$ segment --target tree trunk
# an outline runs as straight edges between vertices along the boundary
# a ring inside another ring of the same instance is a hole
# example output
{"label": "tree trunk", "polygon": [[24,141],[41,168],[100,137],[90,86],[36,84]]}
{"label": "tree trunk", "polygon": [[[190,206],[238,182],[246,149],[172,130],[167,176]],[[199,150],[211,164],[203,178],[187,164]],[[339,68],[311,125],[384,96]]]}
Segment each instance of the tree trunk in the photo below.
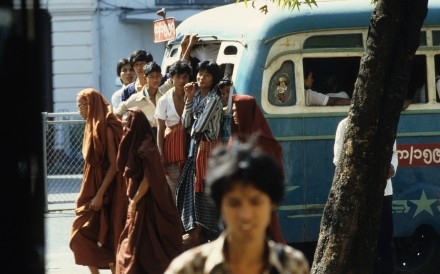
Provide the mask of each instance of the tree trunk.
{"label": "tree trunk", "polygon": [[338,274],[345,273],[372,273],[377,252],[377,242],[383,197],[401,110],[409,82],[411,66],[420,41],[420,30],[427,13],[427,0],[378,0],[375,9],[372,14],[365,52],[362,58],[351,107],[348,114],[347,129],[342,154],[333,181],[321,222],[320,235],[314,257],[312,273]]}

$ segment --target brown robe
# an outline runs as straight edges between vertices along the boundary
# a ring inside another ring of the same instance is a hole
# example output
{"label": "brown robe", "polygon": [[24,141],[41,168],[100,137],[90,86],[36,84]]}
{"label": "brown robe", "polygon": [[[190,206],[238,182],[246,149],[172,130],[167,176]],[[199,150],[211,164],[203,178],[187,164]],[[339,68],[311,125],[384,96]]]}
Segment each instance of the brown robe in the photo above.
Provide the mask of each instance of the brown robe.
{"label": "brown robe", "polygon": [[[229,143],[233,142],[234,138],[237,138],[244,143],[250,135],[257,133],[258,137],[256,144],[264,151],[276,159],[281,168],[284,178],[284,170],[282,156],[282,147],[274,137],[270,128],[261,110],[252,96],[235,94],[232,97],[232,101],[236,106],[236,114],[240,122],[237,126],[232,118],[231,121],[231,137]],[[270,225],[268,229],[268,233],[272,237],[274,241],[281,243],[286,243],[284,239],[276,212],[273,212]]]}
{"label": "brown robe", "polygon": [[116,264],[116,273],[132,274],[139,273],[150,273],[154,274],[163,273],[171,261],[183,251],[182,240],[182,226],[179,213],[175,204],[174,199],[166,179],[164,170],[153,133],[148,121],[143,112],[136,108],[130,110],[124,130],[124,136],[120,145],[118,157],[118,169],[123,171],[124,177],[128,184],[128,197],[133,198],[136,193],[143,178],[145,169],[148,178],[149,188],[146,193],[139,201],[136,206],[136,213],[132,216],[127,216],[126,225],[121,235],[118,250]]}
{"label": "brown robe", "polygon": [[125,222],[126,209],[129,201],[126,196],[126,187],[123,183],[121,172],[117,172],[112,182],[104,195],[103,206],[99,212],[89,208],[90,201],[94,198],[102,182],[109,167],[109,161],[107,151],[107,128],[111,129],[114,141],[113,145],[116,152],[122,136],[122,124],[112,112],[108,101],[97,91],[93,89],[84,89],[78,93],[78,96],[84,96],[88,102],[89,112],[85,126],[82,149],[84,160],[83,178],[81,188],[76,203],[76,217],[71,227],[70,247],[74,254],[76,264],[82,265],[93,266],[104,269],[108,269],[110,264],[114,264],[117,244],[119,237]]}

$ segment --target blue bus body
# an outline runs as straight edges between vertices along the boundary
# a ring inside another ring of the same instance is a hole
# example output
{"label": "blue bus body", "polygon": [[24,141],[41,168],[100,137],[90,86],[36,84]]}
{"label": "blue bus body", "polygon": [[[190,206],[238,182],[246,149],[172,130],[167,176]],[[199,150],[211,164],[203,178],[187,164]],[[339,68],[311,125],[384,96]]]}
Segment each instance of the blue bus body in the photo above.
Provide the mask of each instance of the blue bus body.
{"label": "blue bus body", "polygon": [[[343,89],[351,96],[358,71],[361,57],[364,51],[367,32],[374,6],[367,0],[337,0],[332,1],[318,1],[318,6],[301,5],[300,10],[281,9],[268,3],[268,13],[264,14],[257,9],[264,2],[255,2],[253,9],[252,2],[226,5],[199,13],[182,22],[177,28],[177,38],[167,44],[162,66],[165,71],[179,56],[179,44],[184,34],[198,34],[201,44],[216,44],[219,48],[216,60],[233,80],[235,93],[254,95],[265,115],[275,136],[282,146],[286,176],[286,197],[277,210],[286,241],[290,243],[316,242],[319,235],[320,221],[334,175],[333,154],[334,137],[337,125],[347,114],[349,106],[306,106],[304,102],[304,66],[311,66],[322,76],[338,71]],[[394,236],[398,239],[407,239],[414,236],[421,227],[440,234],[440,103],[435,86],[435,75],[440,73],[440,1],[429,1],[427,18],[422,29],[421,44],[417,52],[418,66],[415,70],[419,80],[414,79],[414,86],[424,86],[418,98],[401,115],[397,138],[399,165],[393,183]],[[274,94],[278,77],[288,77],[288,92],[285,101],[279,102]],[[439,252],[438,244],[435,245],[433,253]]]}

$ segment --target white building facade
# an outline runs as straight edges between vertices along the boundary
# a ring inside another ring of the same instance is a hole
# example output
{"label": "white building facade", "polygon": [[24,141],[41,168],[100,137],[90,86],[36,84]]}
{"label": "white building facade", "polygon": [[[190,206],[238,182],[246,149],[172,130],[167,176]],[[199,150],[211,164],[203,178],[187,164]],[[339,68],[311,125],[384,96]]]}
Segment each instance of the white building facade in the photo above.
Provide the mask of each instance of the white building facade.
{"label": "white building facade", "polygon": [[76,94],[82,89],[91,87],[97,89],[110,101],[111,95],[120,85],[116,72],[116,62],[123,57],[128,57],[134,51],[138,49],[144,49],[152,53],[155,61],[161,64],[166,42],[154,43],[153,21],[161,18],[155,13],[163,7],[166,11],[166,17],[174,17],[176,21],[176,26],[182,21],[190,16],[208,8],[234,2],[234,0],[117,0],[48,0],[40,3],[43,9],[47,9],[51,19],[52,43],[52,62],[53,112],[69,112],[76,111]]}

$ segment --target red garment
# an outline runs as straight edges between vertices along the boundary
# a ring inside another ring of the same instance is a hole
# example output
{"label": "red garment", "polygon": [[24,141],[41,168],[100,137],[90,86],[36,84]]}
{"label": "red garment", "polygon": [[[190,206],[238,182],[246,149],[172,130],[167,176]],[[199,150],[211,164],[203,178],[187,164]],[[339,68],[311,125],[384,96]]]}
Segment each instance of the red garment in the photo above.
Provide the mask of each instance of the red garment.
{"label": "red garment", "polygon": [[252,96],[235,94],[231,97],[236,106],[236,113],[241,124],[237,126],[231,118],[231,135],[236,138],[237,136],[242,142],[246,141],[249,136],[255,133],[258,133],[257,146],[274,157],[278,162],[283,172],[284,177],[284,170],[282,156],[282,147],[274,137],[270,128],[261,110]]}
{"label": "red garment", "polygon": [[208,141],[202,139],[199,144],[196,157],[196,170],[194,186],[194,192],[205,192],[205,182],[207,169],[207,165],[209,157],[211,153],[214,148],[221,144],[220,140],[212,141]]}
{"label": "red garment", "polygon": [[169,127],[165,130],[164,139],[164,159],[165,165],[168,165],[177,163],[182,167],[186,158],[185,151],[186,137],[185,130],[182,123],[175,124],[176,125]]}
{"label": "red garment", "polygon": [[[254,97],[247,95],[234,94],[231,101],[235,104],[236,114],[240,125],[235,124],[234,119],[231,119],[231,136],[229,143],[233,142],[234,138],[238,138],[241,142],[245,142],[252,134],[258,134],[257,146],[267,153],[271,155],[276,159],[280,166],[284,176],[284,170],[282,156],[282,147],[274,137],[270,128],[261,110],[257,104]],[[283,237],[277,214],[275,211],[272,215],[270,225],[268,229],[269,234],[273,237],[274,241],[281,243],[286,243]]]}
{"label": "red garment", "polygon": [[120,238],[116,261],[116,273],[134,274],[139,273],[163,273],[172,259],[183,252],[182,237],[182,226],[179,213],[165,176],[165,172],[151,127],[144,113],[139,108],[129,109],[129,114],[124,131],[124,136],[120,144],[118,158],[118,169],[123,171],[124,177],[128,184],[128,197],[133,198],[136,193],[143,178],[145,169],[149,185],[147,192],[138,202],[134,216],[128,216],[126,224]]}
{"label": "red garment", "polygon": [[[73,223],[71,231],[70,247],[74,254],[76,263],[82,265],[95,266],[99,268],[108,269],[110,264],[114,264],[115,259],[116,245],[125,222],[125,214],[128,203],[126,196],[126,187],[122,183],[122,176],[118,171],[103,197],[103,208],[99,211],[95,211],[89,208],[90,201],[94,198],[103,181],[109,166],[109,161],[107,151],[107,128],[111,129],[113,136],[113,145],[116,152],[122,136],[122,124],[112,112],[109,102],[97,91],[93,89],[84,89],[77,94],[83,96],[88,102],[89,111],[84,132],[82,152],[84,159],[83,179],[76,206],[76,217]],[[102,243],[102,247],[97,245]]]}

